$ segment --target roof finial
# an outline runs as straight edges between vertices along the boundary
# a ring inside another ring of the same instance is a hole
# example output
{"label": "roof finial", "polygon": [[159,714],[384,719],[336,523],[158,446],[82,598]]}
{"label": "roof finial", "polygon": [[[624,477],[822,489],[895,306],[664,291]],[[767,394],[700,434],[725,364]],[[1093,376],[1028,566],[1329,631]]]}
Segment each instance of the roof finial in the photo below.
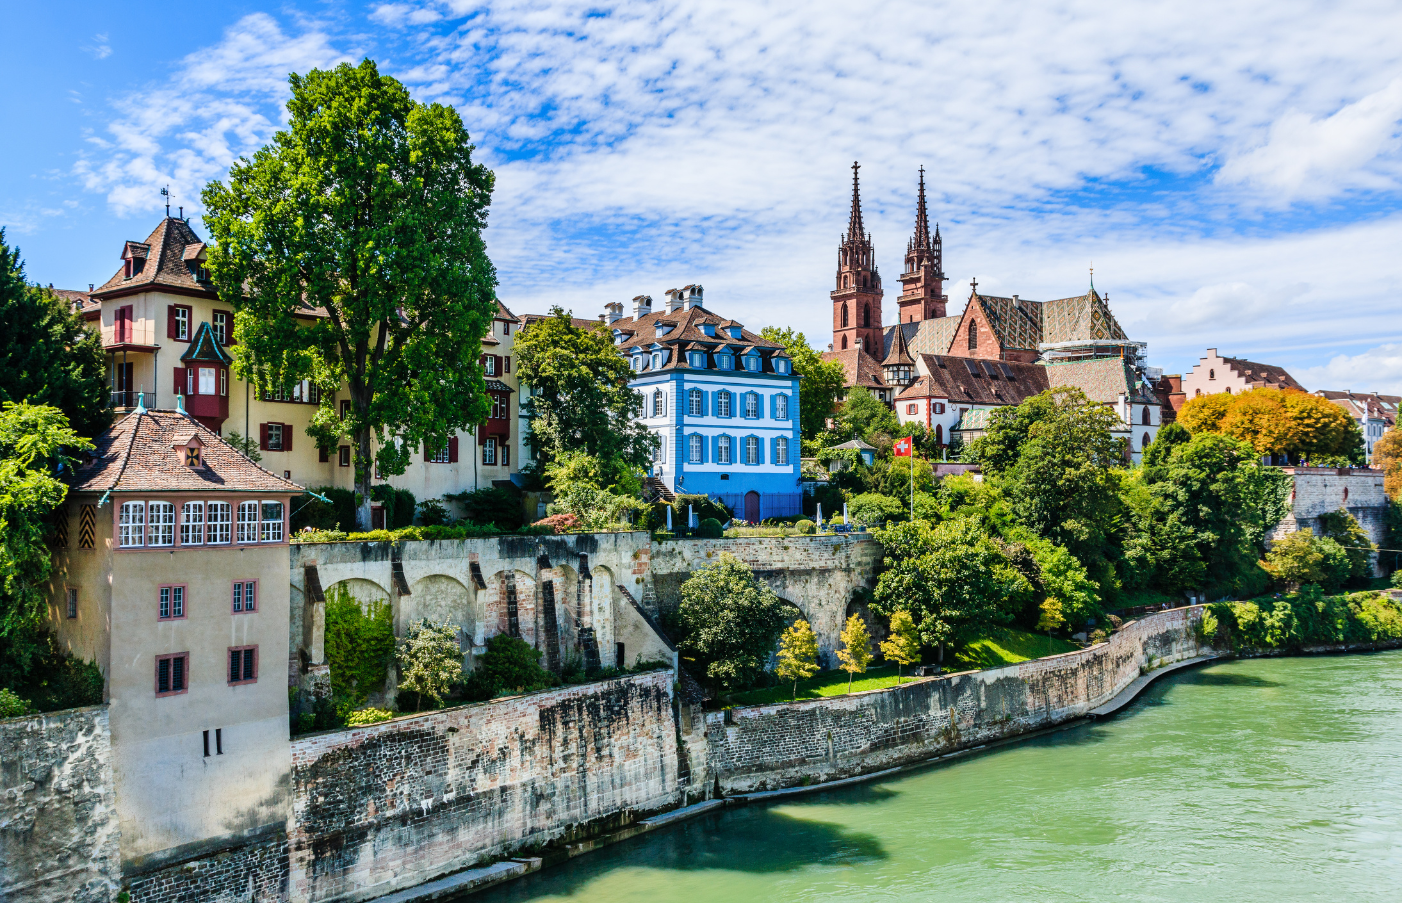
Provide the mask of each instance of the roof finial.
{"label": "roof finial", "polygon": [[165,199],[166,218],[169,218],[170,196],[169,186],[167,185],[161,189],[160,193]]}
{"label": "roof finial", "polygon": [[859,162],[855,161],[852,165],[853,173],[853,183],[852,206],[849,222],[848,240],[860,240],[865,236],[860,207],[858,171],[860,167]]}
{"label": "roof finial", "polygon": [[971,293],[976,295],[977,291],[977,281],[975,276],[971,281]]}
{"label": "roof finial", "polygon": [[1094,292],[1093,275],[1094,271],[1093,266],[1093,261],[1092,261],[1089,269],[1090,275],[1090,289],[1093,294]]}
{"label": "roof finial", "polygon": [[144,404],[144,391],[138,393],[137,404],[134,413],[140,414],[146,412]]}

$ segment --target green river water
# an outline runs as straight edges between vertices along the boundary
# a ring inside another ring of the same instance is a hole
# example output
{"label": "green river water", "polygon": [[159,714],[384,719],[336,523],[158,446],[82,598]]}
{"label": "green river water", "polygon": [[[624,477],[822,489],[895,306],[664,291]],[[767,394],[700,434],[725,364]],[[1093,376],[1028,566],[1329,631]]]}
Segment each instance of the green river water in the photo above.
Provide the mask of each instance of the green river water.
{"label": "green river water", "polygon": [[776,804],[732,808],[592,853],[473,898],[481,903],[569,900],[573,903],[746,903],[750,901],[961,901],[1172,901],[1199,901],[1402,900],[1402,651],[1381,654],[1233,661],[1167,677],[1113,720],[1079,726],[941,767]]}

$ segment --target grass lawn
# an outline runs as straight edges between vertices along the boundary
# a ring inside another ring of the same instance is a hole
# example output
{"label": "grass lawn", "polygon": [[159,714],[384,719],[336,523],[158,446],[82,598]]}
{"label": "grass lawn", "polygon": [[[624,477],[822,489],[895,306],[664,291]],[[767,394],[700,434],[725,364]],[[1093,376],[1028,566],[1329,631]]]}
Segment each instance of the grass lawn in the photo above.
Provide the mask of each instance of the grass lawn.
{"label": "grass lawn", "polygon": [[[1067,641],[1005,628],[995,628],[987,635],[954,652],[946,651],[946,669],[959,671],[985,669],[1071,651],[1079,647]],[[797,699],[808,699],[841,695],[848,693],[848,674],[840,670],[830,670],[798,683]],[[793,698],[793,684],[779,686],[734,694],[725,701],[740,706],[785,702]],[[891,664],[870,668],[852,681],[851,690],[855,692],[887,688],[897,684],[897,668]],[[904,670],[904,681],[910,680],[910,668]]]}

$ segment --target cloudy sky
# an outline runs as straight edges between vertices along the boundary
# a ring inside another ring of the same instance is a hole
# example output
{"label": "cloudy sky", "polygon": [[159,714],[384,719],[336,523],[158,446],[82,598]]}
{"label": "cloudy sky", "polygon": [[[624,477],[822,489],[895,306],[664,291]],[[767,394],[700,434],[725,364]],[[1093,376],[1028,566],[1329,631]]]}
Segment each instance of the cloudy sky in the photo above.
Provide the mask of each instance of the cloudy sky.
{"label": "cloudy sky", "polygon": [[322,2],[190,4],[154,1],[133,9],[111,3],[11,4],[0,111],[12,128],[0,151],[0,223],[23,250],[30,279],[71,288],[104,281],[117,267],[122,240],[145,238],[163,211],[162,185],[197,218],[199,188],[282,126],[287,73],[369,56],[423,99],[457,106],[498,180],[488,237],[503,300],[518,314],[560,305],[594,317],[606,302],[700,281],[710,307],[753,326],[796,325],[820,348],[830,341],[830,304],[838,238],[847,220],[852,160],[860,160],[865,215],[887,283],[887,321],[893,320],[903,246],[912,229],[917,168],[926,167],[932,214],[942,225],[951,313],[961,308],[971,277],[991,291],[1044,300],[1084,291],[1089,268],[1131,337],[1148,342],[1152,361],[1175,373],[1191,366],[1206,347],[1287,366],[1307,387],[1402,392],[1402,10],[1396,2],[901,3],[629,2]]}

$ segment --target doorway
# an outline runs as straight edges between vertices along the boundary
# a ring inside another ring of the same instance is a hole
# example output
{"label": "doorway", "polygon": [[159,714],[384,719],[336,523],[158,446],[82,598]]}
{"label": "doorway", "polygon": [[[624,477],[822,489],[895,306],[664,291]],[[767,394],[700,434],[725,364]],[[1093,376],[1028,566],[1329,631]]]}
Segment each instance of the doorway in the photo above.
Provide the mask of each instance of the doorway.
{"label": "doorway", "polygon": [[748,522],[757,524],[760,520],[760,494],[756,491],[752,490],[747,492],[744,498],[744,519]]}

